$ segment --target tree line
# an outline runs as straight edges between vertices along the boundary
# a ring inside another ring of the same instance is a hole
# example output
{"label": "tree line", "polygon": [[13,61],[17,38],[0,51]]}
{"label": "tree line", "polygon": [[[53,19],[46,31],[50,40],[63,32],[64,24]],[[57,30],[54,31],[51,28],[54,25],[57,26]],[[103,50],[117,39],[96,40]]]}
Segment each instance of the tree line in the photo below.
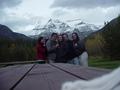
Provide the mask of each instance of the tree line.
{"label": "tree line", "polygon": [[106,27],[104,27],[99,31],[92,35],[88,38],[86,40],[86,46],[89,53],[89,55],[94,56],[100,56],[111,59],[111,60],[120,59],[120,16],[118,16],[118,17],[110,22],[106,23],[105,26]]}
{"label": "tree line", "polygon": [[30,41],[26,41],[22,40],[21,39],[17,40],[4,39],[0,38],[0,62],[4,62],[19,61],[23,61],[34,60],[35,58],[35,52],[36,54],[35,47],[35,40]]}

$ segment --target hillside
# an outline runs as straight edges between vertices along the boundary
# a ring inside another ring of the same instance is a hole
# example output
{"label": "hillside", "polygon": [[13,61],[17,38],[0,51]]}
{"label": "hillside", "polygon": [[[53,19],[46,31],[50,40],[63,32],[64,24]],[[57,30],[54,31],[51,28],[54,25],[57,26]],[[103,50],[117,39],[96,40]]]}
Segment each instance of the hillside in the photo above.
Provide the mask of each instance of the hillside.
{"label": "hillside", "polygon": [[112,20],[108,23],[106,23],[104,27],[98,31],[93,33],[90,35],[85,39],[86,41],[86,46],[90,55],[95,56],[103,56],[107,57],[105,56],[112,58],[120,58],[120,52],[119,54],[120,50],[120,45],[119,41],[120,37],[120,16]]}
{"label": "hillside", "polygon": [[35,42],[34,40],[22,34],[13,32],[10,28],[4,25],[0,25],[0,63],[2,62],[6,62],[21,61],[31,60],[35,59],[35,52],[34,48]]}
{"label": "hillside", "polygon": [[5,39],[15,40],[19,39],[24,40],[29,40],[32,39],[28,37],[23,34],[18,33],[14,32],[8,27],[4,25],[1,25],[0,23],[0,38]]}

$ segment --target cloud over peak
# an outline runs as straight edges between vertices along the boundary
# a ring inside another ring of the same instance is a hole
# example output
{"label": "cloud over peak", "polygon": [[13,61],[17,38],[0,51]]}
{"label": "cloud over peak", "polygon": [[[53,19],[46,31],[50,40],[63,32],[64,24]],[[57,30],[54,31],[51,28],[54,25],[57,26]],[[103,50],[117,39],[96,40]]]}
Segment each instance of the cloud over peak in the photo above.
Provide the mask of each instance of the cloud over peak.
{"label": "cloud over peak", "polygon": [[10,7],[13,7],[21,3],[23,1],[21,0],[0,0],[0,8],[3,8],[1,9],[8,7],[6,8]]}
{"label": "cloud over peak", "polygon": [[53,4],[51,6],[52,8],[57,7],[70,8],[90,8],[101,7],[105,8],[106,7],[110,7],[118,5],[120,5],[120,0],[55,0]]}

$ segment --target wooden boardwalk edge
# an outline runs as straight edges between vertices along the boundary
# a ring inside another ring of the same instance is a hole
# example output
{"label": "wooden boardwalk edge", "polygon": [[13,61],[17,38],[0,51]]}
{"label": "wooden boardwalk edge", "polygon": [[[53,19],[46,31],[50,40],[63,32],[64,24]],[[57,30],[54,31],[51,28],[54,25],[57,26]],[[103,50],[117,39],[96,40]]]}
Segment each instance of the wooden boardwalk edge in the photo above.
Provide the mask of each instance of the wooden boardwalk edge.
{"label": "wooden boardwalk edge", "polygon": [[43,60],[36,60],[32,61],[22,61],[10,62],[0,63],[0,65],[13,65],[20,64],[24,64],[37,63],[45,63],[45,61]]}
{"label": "wooden boardwalk edge", "polygon": [[16,82],[10,89],[10,90],[14,90],[14,89],[25,77],[35,66],[37,64],[35,64],[24,74],[23,75],[17,82],[16,80]]}
{"label": "wooden boardwalk edge", "polygon": [[50,64],[51,66],[63,71],[64,72],[65,72],[71,75],[83,80],[87,80],[87,79],[80,76],[69,71],[58,66],[53,64]]}
{"label": "wooden boardwalk edge", "polygon": [[57,68],[69,74],[73,75],[78,78],[81,79],[85,80],[89,80],[94,78],[99,77],[106,74],[110,73],[112,70],[107,69],[103,69],[91,67],[84,67],[76,65],[72,65],[68,64],[65,65],[64,63],[64,65],[60,63],[61,64],[51,64],[52,66]]}
{"label": "wooden boardwalk edge", "polygon": [[[59,63],[45,64],[39,65],[41,64],[38,64],[42,62],[43,64],[43,60],[40,60],[36,61],[31,61],[19,62],[3,63],[1,63],[6,65],[10,64],[8,65],[12,64],[16,64],[16,63],[18,64],[35,63],[33,64],[29,67],[26,68],[29,68],[25,70],[27,71],[22,70],[22,67],[19,67],[21,68],[20,71],[20,72],[24,72],[23,71],[25,72],[21,74],[23,75],[15,75],[16,76],[20,76],[19,79],[14,79],[13,77],[14,81],[14,84],[7,86],[9,89],[10,90],[18,90],[15,88],[20,86],[18,85],[21,85],[21,81],[23,83],[29,75],[32,75],[29,73],[36,71],[36,70],[38,71],[42,70],[46,70],[46,66],[51,66],[51,69],[49,68],[51,70],[53,69],[54,72],[52,73],[56,73],[55,72],[54,70],[58,71],[56,72],[60,71],[62,76],[63,72],[65,75],[72,76],[75,78],[81,79],[84,80],[89,80],[100,76],[108,73],[112,71],[112,70],[103,69],[99,69],[91,67],[85,67],[79,66],[68,64]],[[9,79],[5,79],[3,83],[7,82],[12,79],[7,78]],[[10,72],[10,75],[11,73],[14,77],[14,71],[17,72],[15,71],[15,70]],[[38,65],[38,67],[41,67],[42,65],[42,68],[38,68],[35,66]],[[40,71],[39,73],[40,76],[41,74],[45,74],[43,73],[40,74]],[[34,79],[37,76],[33,76]],[[7,76],[8,78],[9,74],[9,72]],[[20,65],[23,66],[27,66],[25,65]],[[42,72],[47,72],[45,71],[41,71]],[[6,78],[6,76],[3,77]],[[19,68],[17,69],[19,70]],[[38,73],[38,72],[35,72],[37,73]],[[0,83],[2,83],[1,81]],[[35,86],[34,84],[33,86]],[[7,90],[6,88],[5,90]],[[31,88],[30,90],[32,90]]]}

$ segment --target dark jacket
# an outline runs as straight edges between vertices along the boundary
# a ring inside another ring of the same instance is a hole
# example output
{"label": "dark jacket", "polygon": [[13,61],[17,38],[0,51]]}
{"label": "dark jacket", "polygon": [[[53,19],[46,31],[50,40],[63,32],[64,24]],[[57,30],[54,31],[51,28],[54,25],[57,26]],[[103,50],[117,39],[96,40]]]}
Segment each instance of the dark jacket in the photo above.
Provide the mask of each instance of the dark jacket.
{"label": "dark jacket", "polygon": [[64,48],[65,53],[64,57],[67,63],[70,59],[71,61],[74,57],[75,59],[75,52],[72,41],[70,40],[66,41],[65,42],[65,50]]}
{"label": "dark jacket", "polygon": [[[76,57],[81,55],[85,50],[86,52],[86,48],[85,45],[83,41],[76,41],[78,42],[74,41],[73,42],[73,46],[75,51],[75,55]],[[76,43],[77,45],[78,46],[75,45]]]}
{"label": "dark jacket", "polygon": [[59,42],[59,47],[57,47],[56,52],[56,58],[55,62],[58,63],[65,63],[66,61],[64,57],[65,53],[66,53],[65,48],[65,43],[63,42]]}

